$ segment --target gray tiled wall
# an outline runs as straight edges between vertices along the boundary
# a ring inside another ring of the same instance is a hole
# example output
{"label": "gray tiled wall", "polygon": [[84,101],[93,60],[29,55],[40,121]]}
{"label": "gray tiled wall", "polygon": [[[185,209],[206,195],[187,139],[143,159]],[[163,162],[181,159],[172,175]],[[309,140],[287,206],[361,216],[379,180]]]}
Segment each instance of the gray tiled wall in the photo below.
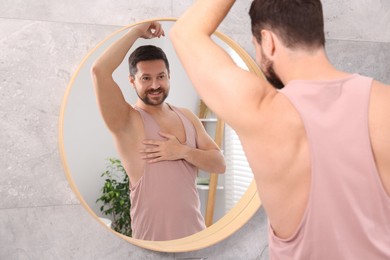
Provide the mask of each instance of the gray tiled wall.
{"label": "gray tiled wall", "polygon": [[[180,257],[207,257],[211,259],[267,259],[266,240],[266,219],[263,211],[259,210],[248,224],[231,237],[211,247],[195,252],[177,254],[153,252],[136,247],[110,233],[89,216],[69,187],[60,160],[57,143],[58,124],[61,102],[71,76],[84,56],[108,35],[123,26],[140,20],[157,17],[178,17],[193,1],[187,0],[136,1],[132,0],[87,0],[83,1],[69,0],[60,1],[48,0],[0,0],[0,199],[0,259],[174,259]],[[330,58],[339,68],[373,76],[379,80],[390,83],[390,29],[390,2],[377,0],[347,0],[331,0],[324,3],[326,23],[327,49]],[[251,0],[238,1],[219,29],[234,39],[253,56],[247,11]]]}

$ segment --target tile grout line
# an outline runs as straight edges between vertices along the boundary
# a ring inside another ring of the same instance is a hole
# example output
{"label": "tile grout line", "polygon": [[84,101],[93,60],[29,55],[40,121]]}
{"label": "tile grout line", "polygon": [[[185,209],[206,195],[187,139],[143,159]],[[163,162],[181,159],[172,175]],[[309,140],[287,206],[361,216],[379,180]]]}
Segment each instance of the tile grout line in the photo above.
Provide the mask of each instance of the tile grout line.
{"label": "tile grout line", "polygon": [[16,207],[12,207],[14,208],[9,207],[1,208],[0,206],[0,211],[5,210],[29,209],[42,208],[59,207],[76,206],[82,206],[81,203],[77,204],[70,203],[72,204],[68,204],[46,205],[34,205],[28,206]]}
{"label": "tile grout line", "polygon": [[56,23],[66,24],[75,25],[80,25],[97,26],[116,27],[122,28],[123,27],[129,25],[127,24],[123,25],[107,24],[92,23],[74,22],[66,21],[52,20],[36,19],[26,18],[8,17],[4,17],[0,16],[0,19],[9,20],[29,21],[33,22],[37,22]]}

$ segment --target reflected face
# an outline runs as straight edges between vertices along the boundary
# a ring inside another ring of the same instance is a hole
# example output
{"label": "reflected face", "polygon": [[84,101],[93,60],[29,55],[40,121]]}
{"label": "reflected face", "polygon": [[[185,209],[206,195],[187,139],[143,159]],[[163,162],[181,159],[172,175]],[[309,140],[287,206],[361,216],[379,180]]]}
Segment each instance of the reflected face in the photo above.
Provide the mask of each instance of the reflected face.
{"label": "reflected face", "polygon": [[130,81],[134,88],[138,96],[146,105],[157,106],[163,103],[167,97],[170,89],[169,74],[165,64],[163,60],[153,60],[151,61],[141,61],[137,63],[137,72],[134,76],[130,76]]}

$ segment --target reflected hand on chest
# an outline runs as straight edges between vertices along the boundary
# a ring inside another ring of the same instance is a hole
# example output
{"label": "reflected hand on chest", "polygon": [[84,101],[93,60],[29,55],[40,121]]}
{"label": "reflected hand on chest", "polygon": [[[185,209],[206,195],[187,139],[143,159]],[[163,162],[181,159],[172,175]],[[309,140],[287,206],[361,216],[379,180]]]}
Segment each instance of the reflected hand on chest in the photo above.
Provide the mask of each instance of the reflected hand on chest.
{"label": "reflected hand on chest", "polygon": [[169,134],[174,135],[179,141],[179,142],[183,144],[186,143],[186,132],[183,123],[181,119],[177,113],[173,111],[170,112],[163,116],[158,116],[160,117],[153,116],[153,118],[158,126],[159,130],[160,131]]}

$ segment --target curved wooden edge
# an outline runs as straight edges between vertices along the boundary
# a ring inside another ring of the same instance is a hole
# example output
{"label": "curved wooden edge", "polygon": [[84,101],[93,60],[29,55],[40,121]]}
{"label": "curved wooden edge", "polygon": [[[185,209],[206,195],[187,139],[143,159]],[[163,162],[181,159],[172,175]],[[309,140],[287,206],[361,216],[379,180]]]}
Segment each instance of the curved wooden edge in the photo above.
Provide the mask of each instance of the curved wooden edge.
{"label": "curved wooden edge", "polygon": [[166,252],[184,252],[197,250],[214,245],[231,235],[242,227],[256,212],[260,206],[261,202],[257,193],[255,182],[253,180],[247,191],[237,205],[222,218],[217,222],[209,227],[205,230],[188,237],[180,239],[167,241],[144,241],[131,238],[118,234],[120,236],[124,239],[136,245],[152,250]]}
{"label": "curved wooden edge", "polygon": [[[94,211],[90,208],[81,195],[75,184],[68,166],[67,161],[64,144],[64,119],[68,97],[74,82],[85,62],[91,56],[93,52],[113,36],[138,24],[151,21],[176,21],[178,18],[156,18],[141,21],[124,27],[111,34],[107,37],[94,48],[84,57],[75,73],[73,75],[67,87],[62,103],[60,112],[58,136],[59,136],[58,142],[62,164],[64,168],[65,174],[70,186],[84,208],[100,223],[110,231],[127,241],[133,244],[146,249],[163,252],[185,252],[198,250],[216,244],[231,235],[239,229],[254,215],[261,205],[254,179],[248,189],[236,206],[217,222],[201,232],[195,234],[181,239],[166,241],[148,241],[131,238],[123,235],[107,227],[99,218]],[[256,64],[248,54],[236,43],[232,39],[221,33],[215,31],[215,35],[225,42],[238,53],[248,67],[250,71],[254,72],[259,75],[262,75]]]}
{"label": "curved wooden edge", "polygon": [[[205,222],[207,228],[213,224],[216,197],[217,189],[219,174],[213,173],[210,174],[209,189],[206,208],[205,215]],[[215,143],[219,146],[217,147],[222,147],[223,138],[224,134],[224,122],[219,118],[218,117],[215,133],[215,139],[214,137]]]}

